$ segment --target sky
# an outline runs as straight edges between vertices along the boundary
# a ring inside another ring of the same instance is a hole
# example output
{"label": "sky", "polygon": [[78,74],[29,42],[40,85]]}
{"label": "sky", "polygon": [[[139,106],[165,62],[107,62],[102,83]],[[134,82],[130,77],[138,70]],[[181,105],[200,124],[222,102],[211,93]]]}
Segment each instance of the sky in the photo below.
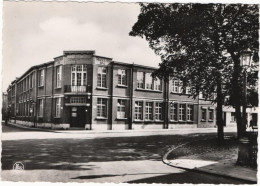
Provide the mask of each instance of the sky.
{"label": "sky", "polygon": [[3,1],[3,36],[2,77],[2,91],[5,92],[8,86],[15,78],[20,76],[32,66],[51,61],[56,57],[62,55],[64,50],[95,50],[97,55],[114,58],[113,60],[129,63],[139,64],[157,67],[160,61],[160,57],[155,55],[153,50],[149,48],[148,42],[143,38],[129,36],[132,27],[137,20],[140,10],[139,5],[135,3],[105,3],[75,2],[15,2]]}

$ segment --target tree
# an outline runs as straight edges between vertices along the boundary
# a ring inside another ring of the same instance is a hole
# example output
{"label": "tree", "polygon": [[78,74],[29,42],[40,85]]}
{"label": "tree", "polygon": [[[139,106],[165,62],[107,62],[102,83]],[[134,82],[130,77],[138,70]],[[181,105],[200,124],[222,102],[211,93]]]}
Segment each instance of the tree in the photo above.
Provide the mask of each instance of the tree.
{"label": "tree", "polygon": [[254,61],[258,61],[258,52],[259,48],[258,37],[259,22],[258,17],[258,5],[234,4],[166,4],[158,3],[145,4],[141,3],[141,12],[137,21],[132,28],[130,35],[144,37],[149,42],[149,46],[154,50],[156,54],[161,56],[162,61],[159,66],[160,67],[153,75],[161,78],[167,76],[173,76],[183,80],[183,88],[190,87],[194,98],[198,96],[201,91],[206,97],[206,99],[217,102],[217,116],[218,138],[223,141],[223,130],[222,107],[223,103],[231,103],[235,106],[237,119],[238,136],[241,136],[243,132],[240,107],[241,103],[241,74],[242,69],[239,65],[240,51],[246,48],[251,48],[254,52]]}

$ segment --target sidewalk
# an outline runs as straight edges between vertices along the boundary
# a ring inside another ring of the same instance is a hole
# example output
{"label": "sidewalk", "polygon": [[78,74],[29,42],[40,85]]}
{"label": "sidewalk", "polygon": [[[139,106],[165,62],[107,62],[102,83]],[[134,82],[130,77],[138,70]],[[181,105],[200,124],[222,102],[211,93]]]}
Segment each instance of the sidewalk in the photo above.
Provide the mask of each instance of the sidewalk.
{"label": "sidewalk", "polygon": [[[244,167],[236,165],[237,155],[237,147],[233,145],[228,145],[217,150],[209,151],[207,146],[203,149],[196,150],[198,154],[184,155],[188,154],[185,148],[189,144],[185,144],[178,147],[173,148],[166,153],[163,158],[163,162],[168,165],[174,167],[192,171],[201,172],[209,174],[232,178],[247,181],[251,183],[257,183],[257,170],[249,167]],[[198,148],[195,143],[194,148]],[[191,152],[188,150],[189,154]],[[180,156],[176,158],[173,157]]]}

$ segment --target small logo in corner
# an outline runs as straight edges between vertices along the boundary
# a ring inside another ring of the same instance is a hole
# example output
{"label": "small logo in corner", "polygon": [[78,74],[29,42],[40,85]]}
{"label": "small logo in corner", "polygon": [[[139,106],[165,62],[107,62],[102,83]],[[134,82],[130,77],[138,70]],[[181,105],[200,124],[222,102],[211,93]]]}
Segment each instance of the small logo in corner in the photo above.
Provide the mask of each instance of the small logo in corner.
{"label": "small logo in corner", "polygon": [[13,166],[13,170],[24,170],[24,166],[22,162],[16,162]]}

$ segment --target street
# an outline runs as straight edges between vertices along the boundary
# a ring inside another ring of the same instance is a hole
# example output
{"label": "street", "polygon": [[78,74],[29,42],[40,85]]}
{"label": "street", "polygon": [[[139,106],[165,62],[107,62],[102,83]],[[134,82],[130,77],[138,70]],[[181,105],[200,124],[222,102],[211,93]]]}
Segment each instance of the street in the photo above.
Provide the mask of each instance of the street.
{"label": "street", "polygon": [[[216,134],[212,132],[197,134],[175,134],[136,136],[126,136],[121,137],[111,134],[107,135],[89,134],[85,134],[71,135],[67,133],[57,133],[22,129],[9,125],[3,126],[2,143],[2,181],[40,181],[63,182],[111,182],[118,183],[122,182],[135,183],[195,183],[234,184],[245,184],[246,182],[229,178],[226,178],[199,173],[186,171],[163,164],[162,157],[166,150],[173,145],[176,146],[192,140],[196,140],[208,138],[215,138]],[[21,161],[24,165],[24,171],[13,171],[13,164]],[[8,135],[17,136],[17,140],[16,138],[5,140]],[[20,139],[18,136],[24,135],[28,137]],[[234,133],[226,133],[226,135],[234,135]]]}

